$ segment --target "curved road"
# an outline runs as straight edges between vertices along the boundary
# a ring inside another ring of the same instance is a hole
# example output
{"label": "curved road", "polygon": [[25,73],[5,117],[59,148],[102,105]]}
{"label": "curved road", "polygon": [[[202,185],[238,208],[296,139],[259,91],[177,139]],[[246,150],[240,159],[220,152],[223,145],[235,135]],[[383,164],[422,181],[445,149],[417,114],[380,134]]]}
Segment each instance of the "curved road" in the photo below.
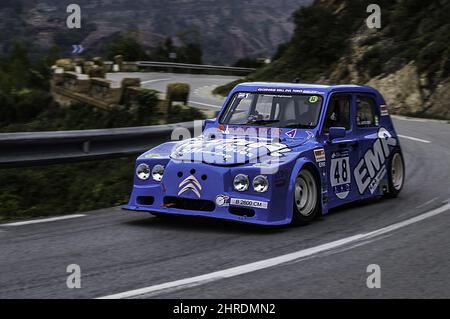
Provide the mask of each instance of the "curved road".
{"label": "curved road", "polygon": [[[393,297],[450,298],[450,292],[450,203],[450,125],[442,122],[395,118],[395,124],[405,153],[407,181],[399,198],[390,200],[376,200],[340,208],[305,227],[264,228],[215,220],[183,218],[154,218],[145,213],[131,213],[112,208],[91,212],[69,219],[29,224],[0,226],[0,298],[94,298],[98,297],[161,298],[296,298]],[[67,289],[66,266],[77,263],[81,268],[81,289]],[[381,271],[381,288],[369,289],[366,284],[369,264],[378,264]],[[217,101],[202,93],[199,102],[214,105]],[[217,77],[204,77],[204,82],[199,87],[211,85]],[[158,74],[162,79],[168,74]]]}

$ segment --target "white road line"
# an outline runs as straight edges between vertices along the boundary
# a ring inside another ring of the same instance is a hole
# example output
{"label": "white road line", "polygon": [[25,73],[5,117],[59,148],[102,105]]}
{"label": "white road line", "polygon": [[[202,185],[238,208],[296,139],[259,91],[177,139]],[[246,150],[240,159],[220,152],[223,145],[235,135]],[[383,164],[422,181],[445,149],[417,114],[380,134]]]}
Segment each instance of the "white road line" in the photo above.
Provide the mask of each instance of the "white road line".
{"label": "white road line", "polygon": [[436,197],[432,199],[417,206],[416,207],[416,208],[420,208],[424,207],[438,199],[438,197]]}
{"label": "white road line", "polygon": [[398,134],[398,136],[406,139],[410,139],[411,140],[420,142],[425,143],[431,143],[431,141],[426,140],[414,137],[407,136]]}
{"label": "white road line", "polygon": [[196,104],[206,106],[217,108],[221,108],[221,106],[220,105],[216,105],[205,103],[198,102],[194,101],[188,101],[188,103]]}
{"label": "white road line", "polygon": [[166,81],[173,79],[171,78],[162,78],[164,79],[159,79],[149,80],[141,82],[141,84],[145,84],[157,82]]}
{"label": "white road line", "polygon": [[168,290],[172,291],[201,285],[223,279],[237,276],[280,265],[323,252],[363,240],[365,240],[382,235],[418,222],[442,213],[450,209],[450,202],[439,208],[406,220],[368,233],[355,235],[314,247],[272,258],[215,272],[165,283],[125,292],[106,296],[97,299],[114,299],[129,298],[147,294],[157,294]]}
{"label": "white road line", "polygon": [[26,225],[33,224],[50,222],[62,220],[71,219],[86,216],[85,214],[74,214],[70,215],[62,216],[57,217],[41,219],[30,220],[26,221],[9,223],[4,224],[0,224],[0,227],[10,227]]}
{"label": "white road line", "polygon": [[446,124],[449,123],[445,120],[430,119],[424,118],[418,118],[408,117],[397,115],[391,115],[391,117],[400,120],[416,122],[431,123],[437,123]]}

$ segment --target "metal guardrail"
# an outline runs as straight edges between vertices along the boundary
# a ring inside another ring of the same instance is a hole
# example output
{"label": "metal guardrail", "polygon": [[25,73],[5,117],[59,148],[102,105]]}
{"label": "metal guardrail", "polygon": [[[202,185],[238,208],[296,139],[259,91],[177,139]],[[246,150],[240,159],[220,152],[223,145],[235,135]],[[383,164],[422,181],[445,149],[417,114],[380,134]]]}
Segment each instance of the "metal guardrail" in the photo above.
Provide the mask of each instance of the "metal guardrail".
{"label": "metal guardrail", "polygon": [[169,140],[175,128],[183,128],[193,132],[194,121],[173,124],[137,127],[105,129],[43,132],[17,133],[0,133],[0,167],[17,167],[52,164],[64,162],[118,157],[133,154],[141,153],[162,142]]}
{"label": "metal guardrail", "polygon": [[230,72],[243,73],[247,74],[256,71],[256,69],[252,68],[237,67],[223,66],[209,65],[189,64],[185,63],[163,62],[139,61],[137,61],[136,64],[139,67],[147,67],[170,68],[191,69],[195,70],[218,71],[222,71]]}

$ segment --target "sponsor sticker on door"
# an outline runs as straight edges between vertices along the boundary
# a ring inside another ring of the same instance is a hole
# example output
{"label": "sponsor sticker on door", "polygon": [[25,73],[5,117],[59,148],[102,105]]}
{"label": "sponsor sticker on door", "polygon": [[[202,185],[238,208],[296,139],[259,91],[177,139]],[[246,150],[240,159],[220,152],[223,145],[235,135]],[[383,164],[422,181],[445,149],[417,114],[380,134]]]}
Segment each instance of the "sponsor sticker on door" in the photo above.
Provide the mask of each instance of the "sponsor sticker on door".
{"label": "sponsor sticker on door", "polygon": [[322,147],[321,149],[318,149],[314,150],[314,154],[316,162],[321,162],[325,161],[326,157],[325,156],[325,151]]}

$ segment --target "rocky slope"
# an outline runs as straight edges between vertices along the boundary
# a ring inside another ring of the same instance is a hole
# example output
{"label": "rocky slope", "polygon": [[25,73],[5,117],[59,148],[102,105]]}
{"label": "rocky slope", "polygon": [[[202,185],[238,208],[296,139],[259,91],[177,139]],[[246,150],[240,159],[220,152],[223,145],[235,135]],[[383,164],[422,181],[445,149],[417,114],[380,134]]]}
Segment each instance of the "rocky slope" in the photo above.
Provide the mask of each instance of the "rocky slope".
{"label": "rocky slope", "polygon": [[[140,42],[149,47],[154,46],[168,36],[175,36],[179,38],[190,37],[201,42],[204,50],[204,60],[209,63],[232,63],[240,58],[248,56],[260,57],[271,56],[279,43],[287,41],[292,34],[293,24],[290,18],[292,12],[302,5],[311,3],[311,0],[268,0],[264,1],[254,0],[245,1],[237,0],[218,1],[212,0],[84,0],[71,1],[65,0],[41,0],[37,2],[32,0],[2,0],[0,4],[0,29],[4,32],[0,36],[0,52],[5,49],[11,41],[18,40],[28,42],[30,46],[37,50],[48,47],[55,43],[67,50],[71,49],[72,44],[82,43],[87,50],[95,50],[104,40],[131,29],[139,31]],[[69,3],[78,3],[82,10],[82,30],[69,30],[64,26],[67,17],[66,8]]]}
{"label": "rocky slope", "polygon": [[450,19],[450,1],[445,0],[423,1],[417,0],[399,1],[383,0],[377,1],[381,8],[381,29],[369,29],[366,24],[366,18],[370,15],[366,11],[367,5],[374,1],[354,0],[315,0],[312,6],[303,8],[295,12],[294,17],[296,26],[292,39],[280,48],[279,58],[270,65],[249,77],[249,79],[290,81],[297,77],[306,82],[370,84],[382,92],[394,113],[417,116],[450,119]]}

